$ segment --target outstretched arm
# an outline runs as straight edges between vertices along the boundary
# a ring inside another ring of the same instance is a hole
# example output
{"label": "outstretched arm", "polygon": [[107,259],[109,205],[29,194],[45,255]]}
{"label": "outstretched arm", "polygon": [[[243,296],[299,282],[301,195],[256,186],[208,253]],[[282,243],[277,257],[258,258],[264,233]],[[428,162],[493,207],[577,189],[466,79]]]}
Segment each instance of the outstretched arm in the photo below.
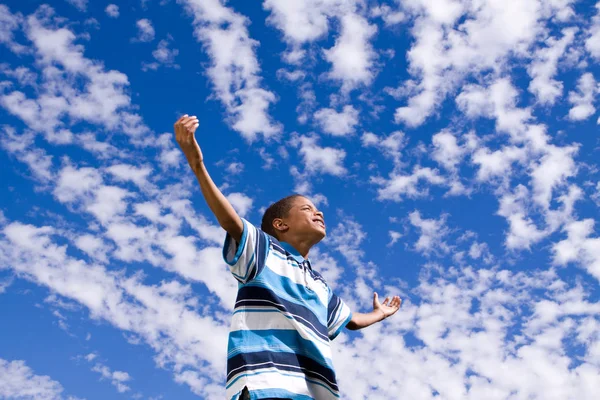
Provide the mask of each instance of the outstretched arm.
{"label": "outstretched arm", "polygon": [[200,185],[202,193],[209,207],[217,219],[221,227],[226,230],[233,239],[239,243],[242,235],[244,226],[242,220],[226,198],[217,187],[211,178],[203,162],[203,157],[202,152],[195,138],[194,134],[199,125],[197,117],[193,116],[184,115],[174,125],[176,140],[183,152]]}
{"label": "outstretched arm", "polygon": [[380,321],[396,313],[400,307],[402,301],[398,296],[394,296],[391,300],[388,296],[381,304],[379,301],[378,295],[375,291],[373,299],[373,310],[369,313],[354,313],[350,321],[346,326],[347,329],[354,330],[362,329]]}

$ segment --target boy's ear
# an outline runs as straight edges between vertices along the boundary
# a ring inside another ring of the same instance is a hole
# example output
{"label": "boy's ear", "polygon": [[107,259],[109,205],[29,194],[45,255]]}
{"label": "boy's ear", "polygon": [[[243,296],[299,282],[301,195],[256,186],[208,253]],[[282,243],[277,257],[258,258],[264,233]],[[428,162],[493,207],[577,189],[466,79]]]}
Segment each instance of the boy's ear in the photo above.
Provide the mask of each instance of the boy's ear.
{"label": "boy's ear", "polygon": [[288,230],[289,227],[288,226],[281,218],[275,218],[273,221],[273,225],[274,229],[280,232],[284,232]]}

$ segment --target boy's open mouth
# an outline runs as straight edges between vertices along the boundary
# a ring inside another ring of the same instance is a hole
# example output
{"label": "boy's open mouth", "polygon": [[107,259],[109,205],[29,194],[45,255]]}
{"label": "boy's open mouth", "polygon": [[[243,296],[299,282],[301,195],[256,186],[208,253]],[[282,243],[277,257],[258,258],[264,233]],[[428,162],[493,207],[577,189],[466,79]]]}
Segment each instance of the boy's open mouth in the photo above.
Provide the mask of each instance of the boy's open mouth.
{"label": "boy's open mouth", "polygon": [[325,228],[325,224],[323,220],[319,219],[316,219],[312,221],[315,222],[324,228]]}

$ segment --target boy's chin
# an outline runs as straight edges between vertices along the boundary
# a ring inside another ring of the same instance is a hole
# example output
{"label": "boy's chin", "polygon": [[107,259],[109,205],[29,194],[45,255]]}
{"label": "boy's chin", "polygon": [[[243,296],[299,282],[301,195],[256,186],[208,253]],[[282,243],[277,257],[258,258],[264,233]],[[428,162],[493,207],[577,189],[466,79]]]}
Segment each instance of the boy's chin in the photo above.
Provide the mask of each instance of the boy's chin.
{"label": "boy's chin", "polygon": [[319,241],[320,241],[326,237],[326,233],[325,229],[318,229],[320,230],[315,230],[314,235],[316,240]]}

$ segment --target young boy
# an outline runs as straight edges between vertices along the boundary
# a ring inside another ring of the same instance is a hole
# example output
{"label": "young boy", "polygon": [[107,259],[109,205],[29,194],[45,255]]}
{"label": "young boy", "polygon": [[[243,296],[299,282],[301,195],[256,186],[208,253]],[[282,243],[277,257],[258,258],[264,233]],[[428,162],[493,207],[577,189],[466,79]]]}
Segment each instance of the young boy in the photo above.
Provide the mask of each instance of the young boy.
{"label": "young boy", "polygon": [[243,399],[262,400],[272,399],[317,400],[339,399],[339,392],[333,368],[330,343],[344,327],[353,330],[364,328],[391,316],[399,309],[401,301],[397,295],[380,303],[375,292],[372,312],[365,314],[350,311],[349,307],[334,293],[320,274],[312,268],[308,255],[311,248],[325,237],[326,231],[323,215],[308,198],[298,195],[289,196],[272,205],[265,211],[260,230],[240,217],[211,179],[203,162],[203,156],[194,134],[199,124],[196,117],[185,115],[174,124],[176,139],[196,176],[205,199],[221,226],[227,233],[222,254],[233,275],[239,282],[236,302],[229,334],[226,395],[231,400]]}

